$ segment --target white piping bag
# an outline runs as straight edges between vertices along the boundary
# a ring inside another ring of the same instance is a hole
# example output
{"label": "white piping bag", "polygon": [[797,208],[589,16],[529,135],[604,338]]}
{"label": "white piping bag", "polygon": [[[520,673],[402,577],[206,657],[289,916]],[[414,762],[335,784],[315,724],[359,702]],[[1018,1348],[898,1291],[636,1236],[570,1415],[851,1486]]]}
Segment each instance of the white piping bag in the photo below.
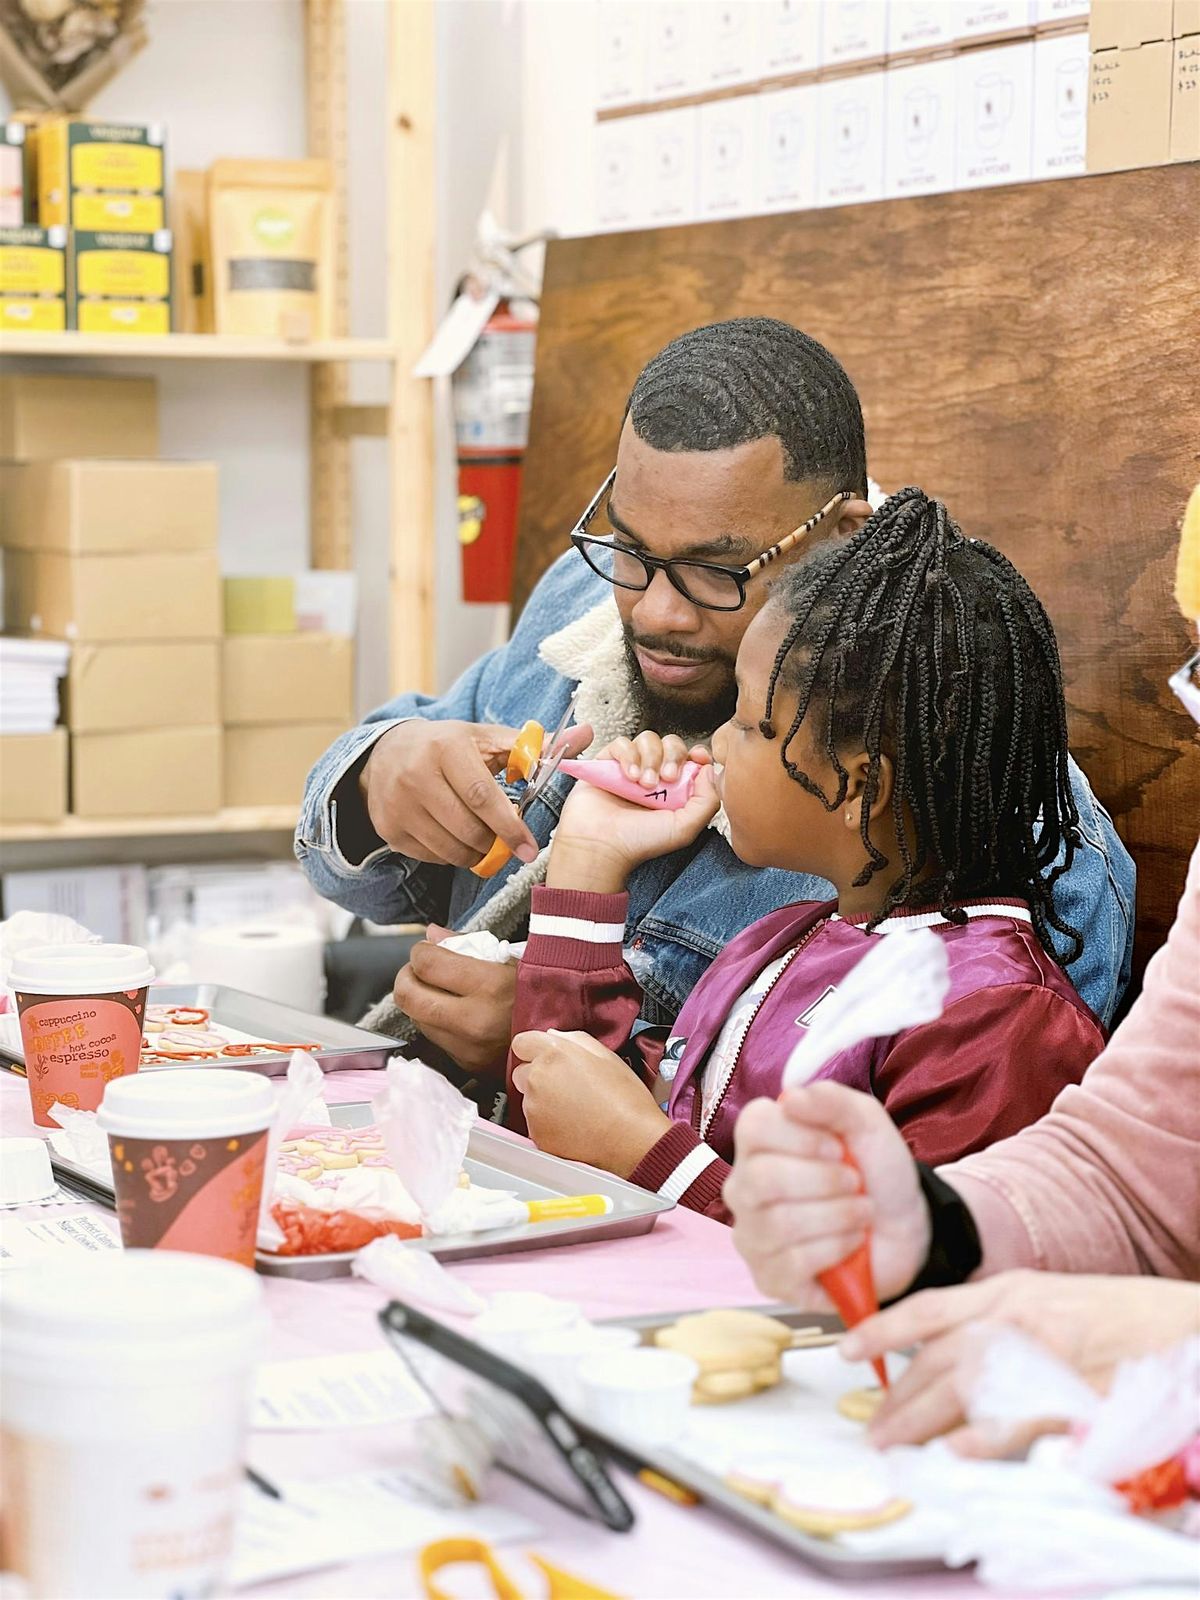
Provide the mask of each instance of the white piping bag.
{"label": "white piping bag", "polygon": [[944,942],[928,929],[883,934],[829,998],[821,1004],[808,1031],[790,1053],[782,1079],[784,1089],[807,1083],[838,1053],[868,1039],[890,1036],[904,1029],[934,1020],[942,1014],[949,985],[948,959]]}

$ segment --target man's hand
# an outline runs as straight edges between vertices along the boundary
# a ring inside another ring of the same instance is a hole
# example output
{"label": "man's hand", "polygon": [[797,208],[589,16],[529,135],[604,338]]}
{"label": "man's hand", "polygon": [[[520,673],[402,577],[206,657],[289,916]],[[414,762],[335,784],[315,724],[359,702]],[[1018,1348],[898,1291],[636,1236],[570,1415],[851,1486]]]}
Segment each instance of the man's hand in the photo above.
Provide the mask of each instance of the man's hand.
{"label": "man's hand", "polygon": [[531,1137],[541,1150],[573,1160],[582,1161],[627,1178],[671,1124],[648,1089],[623,1060],[582,1032],[530,1032],[521,1033],[511,1043],[519,1064],[513,1072],[513,1084],[523,1097],[523,1110]]}
{"label": "man's hand", "polygon": [[684,762],[690,759],[702,766],[691,799],[678,810],[647,809],[578,780],[565,804],[555,836],[547,878],[547,886],[617,893],[623,889],[630,872],[640,863],[671,853],[693,842],[717,813],[719,802],[713,781],[711,752],[699,745],[689,749],[679,737],[645,732],[632,739],[616,740],[597,756],[619,760],[626,776],[648,791],[677,778]]}
{"label": "man's hand", "polygon": [[[842,1352],[852,1359],[865,1359],[920,1343],[922,1349],[889,1391],[870,1428],[872,1441],[880,1447],[920,1443],[949,1430],[951,1445],[966,1455],[1006,1454],[1014,1441],[1002,1430],[964,1425],[964,1397],[986,1331],[980,1323],[1001,1323],[1017,1327],[1041,1342],[1097,1388],[1106,1389],[1119,1362],[1163,1349],[1200,1333],[1200,1285],[1170,1280],[1072,1275],[1016,1270],[975,1283],[919,1293],[862,1322],[842,1343]],[[1036,1429],[1019,1431],[1020,1443],[1027,1443]]]}
{"label": "man's hand", "polygon": [[434,939],[443,930],[429,928],[426,940],[413,946],[408,964],[398,972],[394,987],[394,1000],[431,1042],[441,1048],[464,1070],[485,1077],[502,1077],[507,1060],[516,984],[516,965],[488,962],[442,949]]}
{"label": "man's hand", "polygon": [[[885,1300],[903,1292],[922,1268],[930,1244],[930,1224],[913,1157],[883,1107],[871,1096],[829,1081],[786,1090],[779,1101],[755,1100],[745,1107],[735,1126],[735,1165],[724,1189],[724,1200],[735,1215],[734,1242],[749,1264],[759,1288],[770,1297],[816,1310],[830,1304],[816,1281],[817,1275],[841,1262],[859,1246],[870,1228],[872,1266],[879,1297]],[[861,1171],[865,1193],[858,1193],[859,1178],[842,1159],[843,1140]]]}
{"label": "man's hand", "polygon": [[[359,778],[360,792],[374,830],[393,851],[420,861],[464,867],[475,866],[487,853],[498,835],[522,861],[533,861],[540,846],[494,778],[504,767],[518,731],[507,727],[415,718],[387,731],[374,745]],[[568,730],[561,741],[568,755],[588,747],[592,730],[584,725]]]}

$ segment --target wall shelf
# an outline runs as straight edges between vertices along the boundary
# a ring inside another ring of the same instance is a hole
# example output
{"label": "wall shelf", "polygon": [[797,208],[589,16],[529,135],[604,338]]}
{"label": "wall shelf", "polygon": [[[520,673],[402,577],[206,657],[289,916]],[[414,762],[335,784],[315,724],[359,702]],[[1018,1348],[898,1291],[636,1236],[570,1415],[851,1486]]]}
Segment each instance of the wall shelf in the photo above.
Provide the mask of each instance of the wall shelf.
{"label": "wall shelf", "polygon": [[5,357],[30,356],[89,358],[171,359],[314,363],[359,361],[389,362],[395,358],[395,346],[386,339],[345,338],[289,343],[280,341],[202,334],[110,335],[69,332],[53,333],[27,333],[7,331],[0,338],[0,354]]}
{"label": "wall shelf", "polygon": [[119,838],[185,837],[217,834],[292,833],[297,823],[297,810],[290,806],[230,808],[215,813],[187,816],[99,819],[67,818],[55,824],[13,823],[0,824],[0,843],[46,843]]}

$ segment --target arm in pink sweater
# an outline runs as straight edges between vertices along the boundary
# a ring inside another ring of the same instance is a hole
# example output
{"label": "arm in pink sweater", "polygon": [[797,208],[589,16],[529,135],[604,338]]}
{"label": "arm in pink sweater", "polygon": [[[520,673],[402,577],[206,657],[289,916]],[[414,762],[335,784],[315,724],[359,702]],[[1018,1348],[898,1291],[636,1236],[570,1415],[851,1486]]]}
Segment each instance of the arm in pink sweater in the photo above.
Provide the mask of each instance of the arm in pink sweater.
{"label": "arm in pink sweater", "polygon": [[939,1172],[962,1194],[975,1218],[984,1252],[979,1276],[1023,1265],[1053,1271],[1200,1277],[1200,848],[1198,844],[1169,941],[1149,962],[1142,995],[1078,1086],[1065,1088],[1043,1119],[1014,1136]]}

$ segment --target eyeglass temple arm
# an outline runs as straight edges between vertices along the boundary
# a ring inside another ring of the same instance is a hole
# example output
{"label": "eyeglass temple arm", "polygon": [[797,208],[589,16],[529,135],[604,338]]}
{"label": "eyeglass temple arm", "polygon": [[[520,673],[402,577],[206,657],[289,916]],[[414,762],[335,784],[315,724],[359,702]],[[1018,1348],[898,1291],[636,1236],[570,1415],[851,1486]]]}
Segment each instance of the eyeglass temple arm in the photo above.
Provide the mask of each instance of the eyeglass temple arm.
{"label": "eyeglass temple arm", "polygon": [[798,541],[808,534],[833,510],[854,498],[850,492],[844,491],[836,495],[808,520],[750,563],[746,570],[747,578],[754,576],[764,567],[792,549]]}
{"label": "eyeglass temple arm", "polygon": [[610,489],[615,479],[617,468],[614,466],[609,473],[595,494],[573,529],[573,533],[581,533],[585,532],[596,512],[604,496]]}

